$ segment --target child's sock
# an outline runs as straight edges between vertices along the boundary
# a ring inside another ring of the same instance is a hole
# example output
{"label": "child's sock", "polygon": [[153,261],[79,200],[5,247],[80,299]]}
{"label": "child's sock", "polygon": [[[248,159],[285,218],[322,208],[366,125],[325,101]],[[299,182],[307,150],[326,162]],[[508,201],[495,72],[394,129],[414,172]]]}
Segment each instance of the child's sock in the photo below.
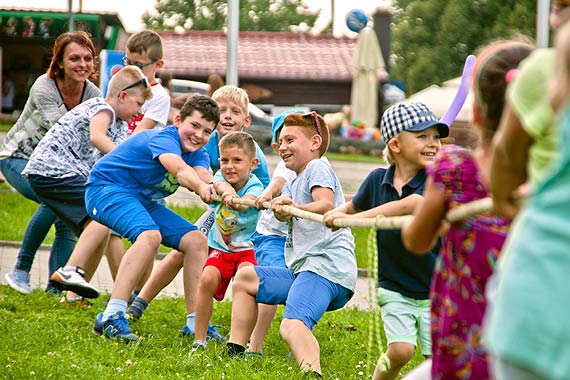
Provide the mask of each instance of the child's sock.
{"label": "child's sock", "polygon": [[192,345],[195,348],[201,349],[205,349],[207,346],[207,342],[202,340],[195,340]]}
{"label": "child's sock", "polygon": [[148,304],[145,300],[140,297],[137,296],[131,304],[129,308],[130,313],[135,318],[133,319],[138,319],[141,317],[148,306]]}
{"label": "child's sock", "polygon": [[63,271],[70,272],[75,272],[77,269],[77,267],[73,266],[67,266],[67,265],[63,267]]}
{"label": "child's sock", "polygon": [[193,312],[187,315],[187,327],[188,325],[193,333],[195,330],[195,313]]}
{"label": "child's sock", "polygon": [[110,317],[118,312],[122,312],[125,313],[126,311],[127,306],[127,302],[119,299],[111,299],[108,303],[106,308],[103,314],[102,320],[103,322],[107,321]]}
{"label": "child's sock", "polygon": [[227,351],[230,356],[242,356],[244,353],[246,349],[244,346],[235,343],[229,342],[227,344]]}

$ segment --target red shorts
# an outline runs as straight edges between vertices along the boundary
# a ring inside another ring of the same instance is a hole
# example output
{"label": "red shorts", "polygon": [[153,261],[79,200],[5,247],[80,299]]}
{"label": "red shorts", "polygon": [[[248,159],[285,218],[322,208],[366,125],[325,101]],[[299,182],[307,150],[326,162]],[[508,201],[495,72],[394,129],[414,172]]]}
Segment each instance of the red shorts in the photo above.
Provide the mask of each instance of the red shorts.
{"label": "red shorts", "polygon": [[236,273],[238,268],[242,263],[247,262],[257,265],[255,254],[253,249],[230,253],[211,248],[210,248],[208,257],[204,267],[208,266],[212,266],[216,268],[220,271],[222,279],[215,292],[214,298],[219,301],[223,300],[230,281]]}

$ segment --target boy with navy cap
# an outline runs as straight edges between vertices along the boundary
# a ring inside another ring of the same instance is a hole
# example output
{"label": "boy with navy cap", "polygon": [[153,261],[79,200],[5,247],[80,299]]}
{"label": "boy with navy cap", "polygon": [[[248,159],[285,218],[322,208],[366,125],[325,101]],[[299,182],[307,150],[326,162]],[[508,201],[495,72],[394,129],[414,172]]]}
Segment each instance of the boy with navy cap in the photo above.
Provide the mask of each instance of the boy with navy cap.
{"label": "boy with navy cap", "polygon": [[[390,166],[386,168],[379,168],[370,173],[354,196],[352,200],[324,215],[324,223],[331,228],[335,219],[354,219],[374,217],[378,215],[393,216],[411,214],[422,199],[426,178],[425,168],[434,158],[441,147],[440,139],[449,135],[449,126],[439,122],[434,114],[422,103],[400,103],[389,108],[384,112],[381,122],[381,132],[385,145],[385,156]],[[402,242],[400,229],[377,230],[378,263],[378,299],[388,344],[387,357],[389,361],[389,369],[383,371],[379,364],[375,370],[373,378],[377,380],[395,379],[401,369],[412,357],[418,340],[420,341],[422,353],[426,357],[431,355],[430,311],[429,288],[435,260],[440,248],[439,242],[427,255],[418,256],[406,250]]]}

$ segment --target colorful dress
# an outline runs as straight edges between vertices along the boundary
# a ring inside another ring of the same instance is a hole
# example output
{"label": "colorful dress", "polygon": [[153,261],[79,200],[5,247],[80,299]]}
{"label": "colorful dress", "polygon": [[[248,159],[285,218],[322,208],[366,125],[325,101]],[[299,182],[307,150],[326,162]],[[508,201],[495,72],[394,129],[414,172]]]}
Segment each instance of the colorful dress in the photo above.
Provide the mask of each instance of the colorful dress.
{"label": "colorful dress", "polygon": [[[480,215],[452,225],[446,235],[440,255],[437,260],[431,287],[431,303],[433,355],[432,380],[451,379],[470,379],[485,380],[489,378],[487,367],[486,353],[481,343],[481,325],[486,308],[485,289],[509,229],[509,220],[493,215]],[[433,165],[427,170],[436,185],[444,194],[446,211],[462,204],[490,196],[488,188],[471,153],[457,146],[450,145],[442,148]]]}

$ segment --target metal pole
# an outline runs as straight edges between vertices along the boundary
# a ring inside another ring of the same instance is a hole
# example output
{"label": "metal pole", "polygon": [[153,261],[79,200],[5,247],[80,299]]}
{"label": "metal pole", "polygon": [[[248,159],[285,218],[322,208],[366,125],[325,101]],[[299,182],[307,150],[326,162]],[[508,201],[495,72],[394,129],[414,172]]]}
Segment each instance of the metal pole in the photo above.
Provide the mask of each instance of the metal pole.
{"label": "metal pole", "polygon": [[228,3],[227,30],[227,56],[226,79],[226,84],[238,86],[238,66],[237,62],[238,52],[239,30],[239,0],[229,0]]}
{"label": "metal pole", "polygon": [[537,9],[536,32],[536,42],[537,48],[547,48],[549,45],[549,18],[550,0],[537,0]]}
{"label": "metal pole", "polygon": [[74,15],[72,7],[73,7],[73,0],[68,0],[68,18],[69,26],[68,28],[69,32],[73,32],[74,30]]}

